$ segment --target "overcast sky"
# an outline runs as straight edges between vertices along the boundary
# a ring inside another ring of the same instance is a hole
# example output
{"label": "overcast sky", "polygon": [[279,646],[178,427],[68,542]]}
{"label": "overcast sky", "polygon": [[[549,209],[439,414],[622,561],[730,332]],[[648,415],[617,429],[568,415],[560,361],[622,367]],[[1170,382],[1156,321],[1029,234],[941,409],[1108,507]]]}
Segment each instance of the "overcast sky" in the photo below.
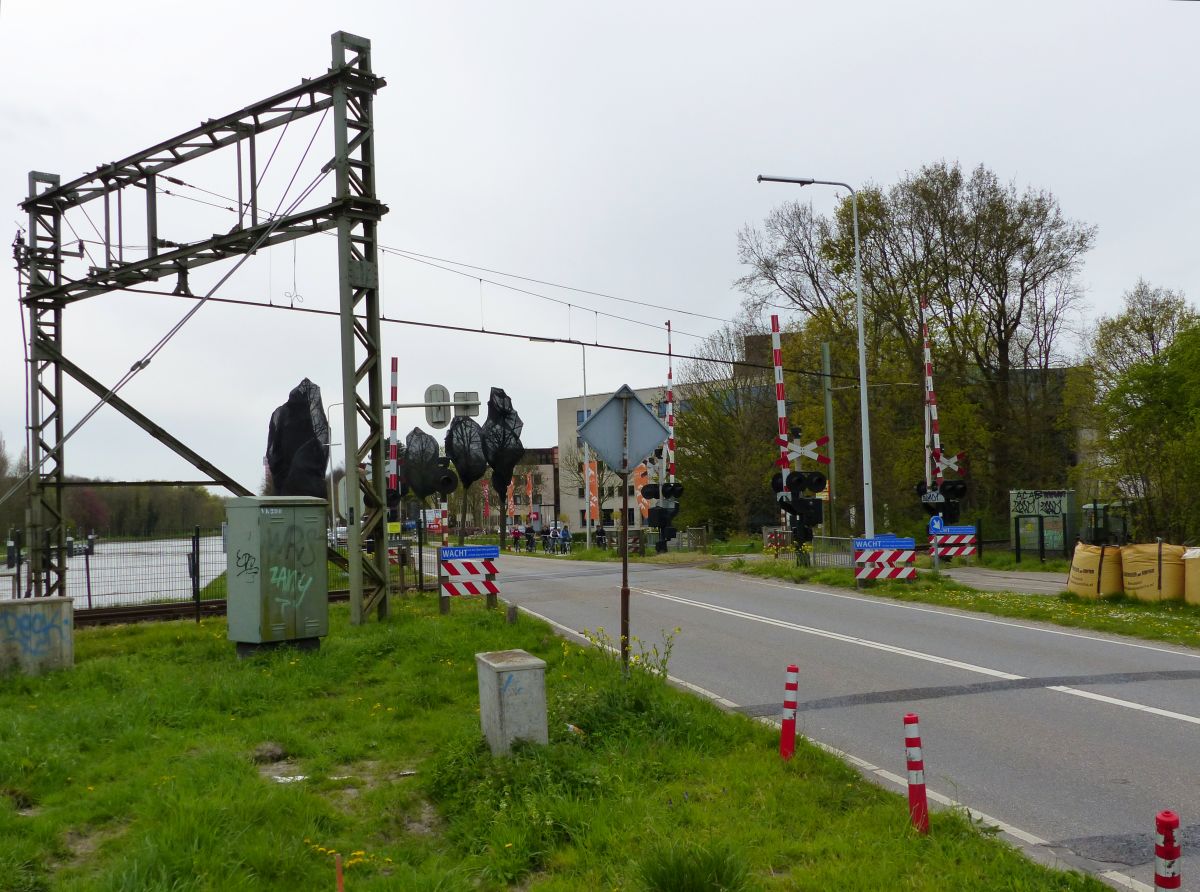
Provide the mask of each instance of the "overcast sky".
{"label": "overcast sky", "polygon": [[[5,0],[0,8],[0,199],[11,236],[26,220],[19,210],[29,169],[58,173],[66,180],[318,75],[329,67],[331,32],[345,30],[372,39],[374,68],[389,81],[375,102],[379,198],[391,207],[378,232],[386,246],[675,308],[665,312],[476,272],[573,304],[572,308],[387,254],[383,264],[383,311],[393,317],[664,349],[664,321],[673,320],[676,351],[686,352],[719,324],[681,311],[727,318],[738,312],[736,232],[784,200],[801,198],[828,212],[840,192],[755,183],[758,172],[885,185],[935,159],[987,165],[1003,179],[1053,191],[1067,215],[1100,228],[1081,277],[1093,315],[1113,313],[1138,277],[1200,298],[1200,256],[1194,247],[1197,174],[1200,4],[1167,0],[894,0],[763,3],[344,3],[100,3]],[[257,489],[270,414],[305,375],[321,385],[326,404],[341,400],[336,318],[207,304],[122,395],[240,481]],[[417,401],[430,382],[465,391],[504,386],[525,420],[526,446],[555,443],[555,399],[581,392],[580,348],[386,324],[384,354],[401,357],[401,400]],[[173,297],[111,294],[72,305],[65,314],[66,355],[101,380],[112,384],[192,305]],[[335,240],[317,236],[260,253],[229,279],[217,296],[330,309],[337,307]],[[67,472],[113,479],[194,478],[199,474],[108,408],[67,445]],[[14,457],[24,440],[22,333],[15,274],[5,263],[0,331],[0,429]],[[202,238],[234,224],[225,200],[191,188],[161,198],[164,239]],[[652,386],[665,380],[665,360],[588,349],[588,390]],[[222,162],[177,168],[180,179],[224,196],[236,190],[232,152]],[[316,121],[289,133],[263,192],[277,202]],[[333,152],[326,121],[292,195]],[[95,400],[68,383],[66,423],[74,424]],[[216,282],[216,265],[192,277],[197,293]],[[411,410],[399,419],[402,433],[424,420]],[[594,310],[630,317],[643,325],[595,315]]]}

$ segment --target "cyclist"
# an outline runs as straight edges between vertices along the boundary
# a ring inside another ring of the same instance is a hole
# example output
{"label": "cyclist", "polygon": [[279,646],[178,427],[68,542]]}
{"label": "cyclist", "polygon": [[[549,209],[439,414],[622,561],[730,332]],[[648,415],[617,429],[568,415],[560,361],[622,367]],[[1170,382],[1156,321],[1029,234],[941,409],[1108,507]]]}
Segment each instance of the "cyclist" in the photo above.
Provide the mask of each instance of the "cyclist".
{"label": "cyclist", "polygon": [[569,553],[571,544],[571,535],[565,521],[559,531],[560,552],[564,554]]}

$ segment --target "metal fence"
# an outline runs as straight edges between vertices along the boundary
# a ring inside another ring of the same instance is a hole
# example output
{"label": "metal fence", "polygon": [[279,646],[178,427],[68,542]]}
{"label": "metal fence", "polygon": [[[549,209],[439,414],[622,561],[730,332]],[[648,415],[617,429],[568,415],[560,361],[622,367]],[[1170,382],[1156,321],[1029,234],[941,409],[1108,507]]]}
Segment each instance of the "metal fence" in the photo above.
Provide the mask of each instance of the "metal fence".
{"label": "metal fence", "polygon": [[[147,539],[110,539],[100,536],[89,544],[86,539],[74,540],[66,558],[66,593],[73,599],[76,609],[83,609],[190,601],[199,594],[201,600],[225,598],[223,579],[227,564],[220,530],[202,530],[196,528],[190,532]],[[27,597],[33,594],[33,581],[30,577],[28,550],[6,547],[5,564],[11,565],[12,596]]]}
{"label": "metal fence", "polygon": [[814,536],[811,545],[811,566],[815,567],[854,568],[854,551],[853,538]]}

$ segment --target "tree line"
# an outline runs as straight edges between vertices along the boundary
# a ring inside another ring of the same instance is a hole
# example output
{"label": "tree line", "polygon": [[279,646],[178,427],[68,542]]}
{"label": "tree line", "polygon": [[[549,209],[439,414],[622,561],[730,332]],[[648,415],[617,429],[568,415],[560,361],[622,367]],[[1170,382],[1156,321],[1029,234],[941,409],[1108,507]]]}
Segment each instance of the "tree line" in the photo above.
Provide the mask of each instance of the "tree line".
{"label": "tree line", "polygon": [[[157,537],[190,532],[196,525],[205,530],[218,529],[225,516],[223,499],[198,486],[125,486],[87,485],[98,481],[68,476],[67,480],[73,484],[64,490],[64,513],[68,535],[82,537],[93,531],[103,537]],[[0,434],[0,496],[8,492],[24,478],[29,470],[25,451],[13,462],[5,448],[4,438]],[[0,506],[0,531],[24,528],[27,493],[23,487]]]}

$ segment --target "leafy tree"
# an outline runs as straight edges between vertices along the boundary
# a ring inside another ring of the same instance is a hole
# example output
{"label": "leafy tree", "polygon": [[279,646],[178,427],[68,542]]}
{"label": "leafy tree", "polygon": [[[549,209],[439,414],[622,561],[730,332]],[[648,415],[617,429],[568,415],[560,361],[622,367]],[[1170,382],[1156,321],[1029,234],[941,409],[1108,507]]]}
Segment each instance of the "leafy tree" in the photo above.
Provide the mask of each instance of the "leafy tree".
{"label": "leafy tree", "polygon": [[1159,536],[1175,542],[1196,542],[1200,537],[1200,510],[1196,506],[1195,493],[1200,490],[1200,457],[1193,446],[1200,433],[1200,318],[1187,304],[1182,295],[1139,282],[1125,297],[1125,308],[1118,316],[1100,319],[1092,339],[1090,361],[1095,376],[1090,383],[1096,402],[1091,417],[1097,433],[1095,454],[1086,466],[1095,487],[1110,496],[1131,499],[1136,507],[1133,518],[1134,534],[1140,538]]}
{"label": "leafy tree", "polygon": [[768,483],[779,449],[773,442],[776,414],[772,372],[736,364],[747,360],[744,335],[756,333],[751,322],[724,326],[696,349],[703,359],[682,365],[679,377],[680,407],[676,419],[678,479],[686,486],[676,525],[701,526],[711,523],[717,536],[732,531],[747,531],[778,516]]}
{"label": "leafy tree", "polygon": [[[947,427],[965,440],[943,445],[972,452],[973,491],[994,514],[1006,513],[1008,489],[1063,481],[1071,437],[1062,427],[1063,340],[1081,309],[1076,277],[1083,256],[1093,243],[1096,230],[1067,218],[1050,192],[1005,184],[982,165],[966,175],[957,164],[941,162],[925,166],[888,189],[868,186],[858,194],[870,382],[920,382],[922,342],[919,319],[922,300],[926,301],[936,357],[939,411],[961,415],[959,428]],[[846,344],[855,336],[853,238],[849,198],[828,218],[794,201],[773,210],[761,229],[748,227],[739,234],[739,257],[750,270],[738,282],[752,308],[781,303],[793,307],[836,346]],[[890,395],[871,393],[873,431],[876,400],[895,405],[906,428],[921,428],[921,394]],[[876,483],[876,502],[902,498],[901,490]],[[873,455],[875,469],[894,468],[890,453]],[[876,435],[877,449],[887,450],[892,441]]]}

